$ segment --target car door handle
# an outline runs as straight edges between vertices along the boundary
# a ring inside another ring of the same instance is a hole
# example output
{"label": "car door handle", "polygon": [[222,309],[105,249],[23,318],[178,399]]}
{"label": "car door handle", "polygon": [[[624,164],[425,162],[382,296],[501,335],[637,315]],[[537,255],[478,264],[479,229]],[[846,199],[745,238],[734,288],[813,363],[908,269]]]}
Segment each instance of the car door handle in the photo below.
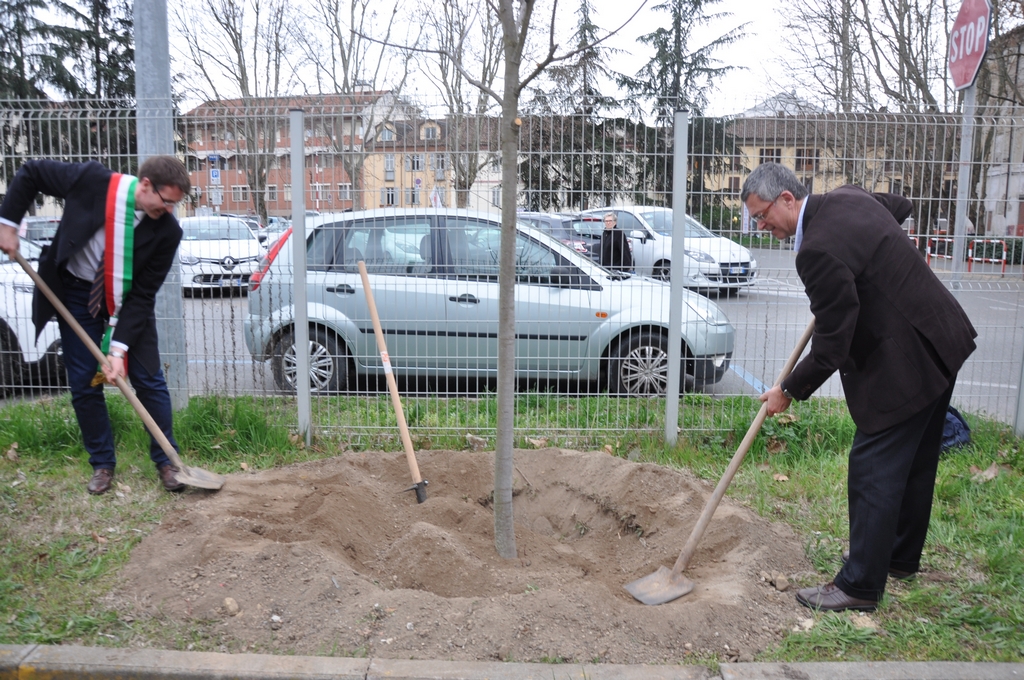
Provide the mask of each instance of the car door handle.
{"label": "car door handle", "polygon": [[355,290],[352,286],[347,284],[345,284],[338,286],[327,286],[326,291],[330,293],[343,294],[355,294]]}
{"label": "car door handle", "polygon": [[479,302],[478,298],[471,294],[463,294],[457,297],[451,295],[448,299],[452,302],[478,304]]}

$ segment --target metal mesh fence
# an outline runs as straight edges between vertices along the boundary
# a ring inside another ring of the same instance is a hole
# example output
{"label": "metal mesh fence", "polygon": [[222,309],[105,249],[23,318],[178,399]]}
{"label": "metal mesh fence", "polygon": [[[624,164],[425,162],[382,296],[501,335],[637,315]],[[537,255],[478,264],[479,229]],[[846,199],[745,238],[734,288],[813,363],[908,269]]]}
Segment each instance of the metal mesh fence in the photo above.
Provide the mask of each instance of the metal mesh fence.
{"label": "metal mesh fence", "polygon": [[[761,162],[778,161],[794,169],[813,193],[850,183],[910,197],[915,211],[904,227],[938,276],[953,290],[980,333],[979,348],[961,372],[953,402],[967,410],[1012,422],[1016,413],[1024,343],[1021,327],[1024,143],[1017,120],[1000,110],[984,110],[978,119],[967,224],[954,223],[960,123],[953,115],[863,114],[766,115],[762,112],[691,120],[685,263],[671,263],[672,129],[618,116],[525,115],[521,118],[517,197],[521,229],[517,237],[517,430],[527,436],[557,434],[569,444],[599,435],[663,429],[664,400],[624,395],[664,390],[668,286],[657,280],[680,274],[691,291],[684,314],[684,430],[714,430],[739,395],[755,395],[772,383],[809,318],[808,303],[795,271],[792,247],[753,230],[738,198],[744,177]],[[314,425],[324,431],[370,435],[393,431],[394,422],[357,261],[366,262],[390,356],[414,433],[488,433],[494,429],[501,191],[498,118],[448,114],[435,104],[370,92],[347,96],[206,104],[174,118],[177,151],[191,174],[194,194],[177,210],[185,235],[179,252],[190,394],[255,395],[283,422],[293,423],[296,365],[291,186],[300,176],[304,188],[310,368]],[[97,160],[126,173],[136,170],[133,110],[92,102],[62,103],[0,103],[3,188],[27,159]],[[0,378],[8,400],[53,394],[60,380],[59,345],[52,323],[35,343],[30,317],[31,284],[9,263],[3,264]],[[630,239],[630,274],[598,267],[607,213]],[[43,243],[63,209],[58,201],[41,197],[23,227],[25,238]],[[304,108],[303,168],[292,168],[288,111]],[[968,234],[968,261],[953,267],[953,234]],[[841,398],[839,378],[834,376],[817,394]]]}

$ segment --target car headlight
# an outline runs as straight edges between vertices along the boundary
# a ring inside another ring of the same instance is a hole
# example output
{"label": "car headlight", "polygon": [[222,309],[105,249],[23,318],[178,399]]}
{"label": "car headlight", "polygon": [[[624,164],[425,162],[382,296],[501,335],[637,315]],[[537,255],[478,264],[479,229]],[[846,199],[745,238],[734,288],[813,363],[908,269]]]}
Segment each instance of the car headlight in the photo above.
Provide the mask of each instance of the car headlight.
{"label": "car headlight", "polygon": [[728,325],[729,321],[723,310],[710,300],[699,296],[695,296],[686,298],[686,303],[690,308],[701,320],[710,325],[717,326]]}
{"label": "car headlight", "polygon": [[195,265],[199,263],[199,259],[195,256],[188,253],[182,252],[179,256],[180,263],[184,265]]}
{"label": "car headlight", "polygon": [[699,262],[706,263],[715,264],[715,259],[708,254],[701,251],[693,251],[687,250],[685,252],[687,256]]}

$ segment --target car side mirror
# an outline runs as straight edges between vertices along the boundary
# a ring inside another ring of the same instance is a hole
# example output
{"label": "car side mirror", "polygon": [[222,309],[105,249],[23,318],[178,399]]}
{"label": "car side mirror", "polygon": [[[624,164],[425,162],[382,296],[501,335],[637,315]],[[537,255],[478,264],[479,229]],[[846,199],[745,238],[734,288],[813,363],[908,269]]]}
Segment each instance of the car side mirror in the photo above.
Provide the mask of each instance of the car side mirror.
{"label": "car side mirror", "polygon": [[647,233],[641,230],[632,230],[629,235],[630,238],[639,240],[642,243],[646,243],[648,237]]}

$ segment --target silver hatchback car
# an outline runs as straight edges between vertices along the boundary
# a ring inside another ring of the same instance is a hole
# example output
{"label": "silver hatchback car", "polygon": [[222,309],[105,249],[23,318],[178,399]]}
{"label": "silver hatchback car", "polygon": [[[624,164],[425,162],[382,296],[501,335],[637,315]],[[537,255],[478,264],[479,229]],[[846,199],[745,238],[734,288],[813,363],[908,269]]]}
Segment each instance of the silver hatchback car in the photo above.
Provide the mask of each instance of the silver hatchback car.
{"label": "silver hatchback car", "polygon": [[[395,374],[406,377],[493,379],[497,374],[498,338],[498,257],[501,232],[498,215],[440,208],[421,210],[389,209],[319,215],[307,220],[307,307],[310,330],[311,384],[317,394],[353,389],[357,376],[385,376],[356,262],[365,261]],[[590,381],[618,394],[653,395],[666,392],[668,369],[669,286],[659,281],[611,272],[538,230],[519,223],[516,238],[516,374],[519,379]],[[272,247],[249,282],[249,313],[243,325],[246,344],[256,361],[270,361],[277,388],[294,392],[296,377],[291,232],[287,232]],[[708,298],[686,290],[682,312],[683,372],[689,386],[719,382],[728,368],[735,341],[734,330],[722,310]]]}

